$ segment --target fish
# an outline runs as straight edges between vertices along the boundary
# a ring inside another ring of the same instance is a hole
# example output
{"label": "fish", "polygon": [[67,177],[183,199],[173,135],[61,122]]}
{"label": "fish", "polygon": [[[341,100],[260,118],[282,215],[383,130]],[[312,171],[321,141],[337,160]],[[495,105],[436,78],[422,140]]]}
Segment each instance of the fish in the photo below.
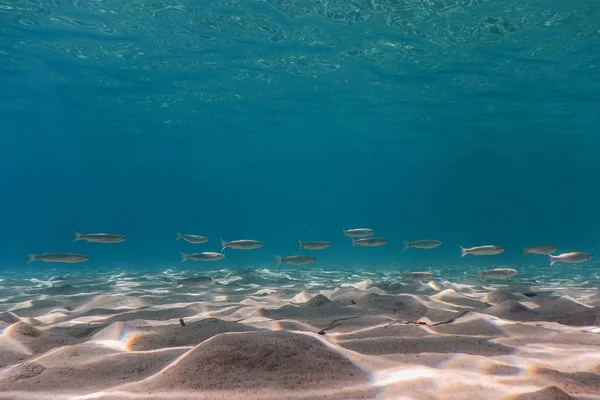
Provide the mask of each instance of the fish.
{"label": "fish", "polygon": [[285,257],[275,256],[276,266],[280,266],[283,263],[294,265],[304,265],[314,263],[316,260],[316,258],[308,256],[300,255],[296,255],[290,256]]}
{"label": "fish", "polygon": [[528,248],[523,248],[523,251],[524,255],[533,254],[544,254],[544,255],[556,252],[558,249],[558,247],[554,245],[537,245],[539,246],[535,246]]}
{"label": "fish", "polygon": [[227,242],[221,239],[221,248],[222,246],[221,252],[227,248],[237,249],[242,250],[251,250],[259,248],[263,246],[262,242],[255,240],[236,240]]}
{"label": "fish", "polygon": [[374,230],[367,228],[361,228],[347,229],[343,228],[344,237],[349,236],[347,237],[358,238],[362,238],[370,236],[372,236],[375,232]]}
{"label": "fish", "polygon": [[211,283],[214,281],[213,278],[201,276],[199,277],[194,277],[190,278],[178,279],[171,278],[172,284],[172,288],[175,288],[180,285],[190,287],[198,286]]}
{"label": "fish", "polygon": [[547,255],[550,257],[550,266],[553,266],[556,262],[571,263],[582,263],[591,260],[593,256],[593,254],[586,252],[571,252],[569,253],[563,253],[555,256],[550,254]]}
{"label": "fish", "polygon": [[331,246],[331,242],[321,241],[306,241],[304,242],[298,239],[297,238],[298,246],[298,250],[304,249],[311,250],[320,250],[328,248]]}
{"label": "fish", "polygon": [[517,270],[510,268],[497,268],[493,269],[481,271],[478,271],[478,275],[483,276],[488,278],[492,278],[499,279],[511,277],[517,274],[518,272]]}
{"label": "fish", "polygon": [[403,250],[406,250],[410,248],[431,249],[441,246],[441,242],[436,240],[418,240],[416,241],[403,241],[404,246]]}
{"label": "fish", "polygon": [[203,252],[199,253],[187,254],[181,251],[181,256],[182,258],[181,263],[182,263],[188,260],[201,261],[215,261],[223,259],[225,256],[224,254],[216,252]]}
{"label": "fish", "polygon": [[352,244],[353,247],[358,246],[372,247],[385,245],[388,241],[386,239],[382,238],[363,238],[359,239],[353,239]]}
{"label": "fish", "polygon": [[38,255],[28,254],[27,256],[28,258],[27,263],[38,261],[60,263],[78,263],[87,261],[91,258],[89,256],[80,254],[72,253],[43,253],[45,254]]}
{"label": "fish", "polygon": [[117,234],[101,233],[91,234],[82,234],[78,232],[74,232],[75,237],[73,242],[84,240],[89,242],[102,243],[117,243],[122,242],[126,240],[126,236],[121,235]]}
{"label": "fish", "polygon": [[204,236],[188,234],[184,234],[179,232],[177,232],[177,236],[176,240],[180,240],[182,239],[189,243],[196,244],[202,244],[208,242],[208,238]]}
{"label": "fish", "polygon": [[483,246],[478,246],[470,248],[466,248],[459,246],[461,250],[461,258],[468,254],[477,255],[494,255],[499,254],[505,251],[504,247],[493,245],[485,245]]}
{"label": "fish", "polygon": [[404,279],[416,281],[420,281],[433,278],[434,274],[430,272],[408,272],[403,275]]}

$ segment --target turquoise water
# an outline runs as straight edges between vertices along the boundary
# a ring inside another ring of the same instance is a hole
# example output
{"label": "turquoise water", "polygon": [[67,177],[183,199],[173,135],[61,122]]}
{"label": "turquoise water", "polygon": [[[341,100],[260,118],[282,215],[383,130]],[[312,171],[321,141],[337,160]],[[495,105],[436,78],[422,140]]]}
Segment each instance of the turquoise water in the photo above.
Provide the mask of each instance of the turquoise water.
{"label": "turquoise water", "polygon": [[[552,243],[562,251],[599,252],[600,190],[597,185],[600,111],[600,8],[595,1],[362,1],[72,1],[5,1],[0,3],[0,186],[3,190],[0,264],[3,269],[23,274],[94,273],[98,271],[180,271],[273,268],[273,255],[296,255],[296,239],[331,241],[332,248],[310,254],[318,258],[313,267],[368,271],[432,270],[441,278],[468,279],[476,268],[508,266],[519,269],[519,279],[591,282],[600,278],[597,258],[585,264],[548,266],[548,258],[540,255],[523,256],[521,246]],[[265,245],[254,251],[225,250],[226,258],[216,263],[180,262],[180,251],[219,251],[220,239],[257,239]],[[26,264],[26,253],[75,252],[90,255],[90,261],[76,265]],[[352,248],[341,228],[370,227],[390,242],[381,248]],[[107,245],[72,241],[73,231],[123,233],[128,241]],[[503,245],[508,251],[497,256],[460,258],[459,247],[485,244]],[[443,242],[438,249],[402,251],[402,240],[435,239]],[[174,240],[178,231],[208,236],[208,244],[193,245]]]}

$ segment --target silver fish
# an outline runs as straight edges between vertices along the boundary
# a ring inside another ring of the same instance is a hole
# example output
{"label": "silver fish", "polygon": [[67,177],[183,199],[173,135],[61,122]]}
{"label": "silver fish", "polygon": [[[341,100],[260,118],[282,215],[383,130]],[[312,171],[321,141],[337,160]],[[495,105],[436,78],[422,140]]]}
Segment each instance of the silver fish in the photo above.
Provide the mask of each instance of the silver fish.
{"label": "silver fish", "polygon": [[181,256],[182,258],[181,263],[182,263],[188,260],[201,261],[215,261],[223,259],[225,257],[224,254],[215,252],[204,252],[198,253],[188,254],[181,252]]}
{"label": "silver fish", "polygon": [[73,253],[46,253],[39,255],[27,254],[28,258],[27,263],[38,261],[60,263],[78,263],[87,261],[91,258],[89,256]]}
{"label": "silver fish", "polygon": [[410,248],[431,249],[441,246],[441,242],[436,240],[418,240],[416,241],[403,241],[404,246],[403,250],[406,250]]}
{"label": "silver fish", "polygon": [[101,233],[93,234],[82,234],[78,232],[74,232],[75,237],[73,241],[79,241],[84,240],[89,242],[102,243],[117,243],[125,241],[126,237],[122,235],[116,234]]}
{"label": "silver fish", "polygon": [[496,268],[494,269],[482,271],[478,271],[478,275],[490,278],[500,279],[505,278],[511,277],[517,274],[518,272],[517,270],[510,268]]}
{"label": "silver fish", "polygon": [[537,245],[539,246],[535,246],[528,248],[523,248],[523,251],[524,255],[531,254],[541,254],[545,255],[556,252],[558,249],[558,247],[554,245]]}
{"label": "silver fish", "polygon": [[316,260],[316,258],[308,256],[299,255],[295,255],[293,256],[289,256],[285,257],[275,256],[276,262],[276,266],[280,266],[283,263],[285,263],[293,265],[304,265],[314,263]]}
{"label": "silver fish", "polygon": [[352,244],[353,247],[358,246],[372,247],[385,245],[388,241],[386,239],[382,238],[364,238],[360,239],[353,239]]}
{"label": "silver fish", "polygon": [[177,231],[177,236],[176,240],[180,240],[182,239],[189,243],[196,244],[202,244],[208,242],[208,238],[200,235],[185,234],[178,232]]}
{"label": "silver fish", "polygon": [[328,248],[331,246],[331,242],[321,241],[306,241],[304,242],[298,239],[297,238],[298,246],[298,250],[304,249],[311,250],[320,250]]}
{"label": "silver fish", "polygon": [[198,286],[211,283],[213,282],[213,278],[207,277],[191,277],[193,278],[177,279],[172,279],[172,288],[174,288],[180,285],[190,287]]}
{"label": "silver fish", "polygon": [[485,245],[483,246],[478,246],[470,248],[464,248],[461,246],[459,246],[461,250],[461,258],[468,254],[475,255],[494,255],[499,254],[505,251],[505,248],[500,246],[490,245]]}
{"label": "silver fish", "polygon": [[374,230],[367,228],[356,228],[352,229],[343,229],[344,236],[346,237],[346,236],[354,238],[362,238],[370,236],[372,236],[375,232]]}
{"label": "silver fish", "polygon": [[556,262],[571,263],[582,263],[591,260],[593,256],[593,254],[586,252],[571,252],[569,253],[565,253],[554,256],[550,254],[547,255],[550,257],[550,266],[553,266]]}
{"label": "silver fish", "polygon": [[242,250],[251,250],[259,248],[263,246],[262,242],[255,240],[238,240],[227,242],[221,239],[221,243],[222,251],[227,248],[237,249]]}
{"label": "silver fish", "polygon": [[430,272],[408,272],[403,275],[404,279],[415,281],[420,281],[433,278],[434,274]]}

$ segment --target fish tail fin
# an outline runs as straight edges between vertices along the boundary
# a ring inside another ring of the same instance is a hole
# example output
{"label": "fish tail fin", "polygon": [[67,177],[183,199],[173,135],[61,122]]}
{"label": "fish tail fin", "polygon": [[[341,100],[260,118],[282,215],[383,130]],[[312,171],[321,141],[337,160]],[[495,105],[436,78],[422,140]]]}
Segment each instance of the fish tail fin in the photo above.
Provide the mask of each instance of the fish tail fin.
{"label": "fish tail fin", "polygon": [[222,238],[220,239],[221,243],[221,252],[223,252],[227,247],[227,242],[225,242]]}
{"label": "fish tail fin", "polygon": [[171,282],[171,289],[175,289],[178,285],[179,284],[178,280],[174,278],[170,278]]}
{"label": "fish tail fin", "polygon": [[302,241],[298,239],[297,240],[298,246],[298,250],[301,250],[303,246]]}
{"label": "fish tail fin", "polygon": [[282,262],[282,257],[275,255],[274,258],[275,258],[276,264],[275,266],[278,267],[282,264],[283,260]]}
{"label": "fish tail fin", "polygon": [[346,237],[347,235],[347,231],[344,227],[343,229],[343,236]]}
{"label": "fish tail fin", "polygon": [[482,270],[478,268],[476,268],[475,271],[476,275],[479,276],[483,276]]}
{"label": "fish tail fin", "polygon": [[352,239],[352,247],[355,247],[356,245],[357,240],[356,239]]}
{"label": "fish tail fin", "polygon": [[183,263],[189,259],[188,254],[187,254],[183,252],[181,252],[181,263]]}
{"label": "fish tail fin", "polygon": [[461,258],[466,256],[468,254],[467,249],[459,245],[459,247],[461,250]]}
{"label": "fish tail fin", "polygon": [[410,242],[408,241],[403,241],[403,244],[404,246],[402,250],[404,251],[408,249],[410,246]]}
{"label": "fish tail fin", "polygon": [[176,235],[177,235],[176,240],[178,240],[182,239],[182,234],[179,232],[177,232]]}
{"label": "fish tail fin", "polygon": [[81,233],[75,231],[73,232],[75,236],[73,242],[74,242],[82,240]]}
{"label": "fish tail fin", "polygon": [[550,254],[548,254],[548,255],[550,259],[550,264],[551,268],[557,261],[558,263],[557,257]]}
{"label": "fish tail fin", "polygon": [[524,256],[529,254],[529,249],[524,247],[522,247],[523,253]]}
{"label": "fish tail fin", "polygon": [[27,254],[28,259],[26,263],[28,264],[33,262],[36,261],[37,261],[37,255],[31,254]]}

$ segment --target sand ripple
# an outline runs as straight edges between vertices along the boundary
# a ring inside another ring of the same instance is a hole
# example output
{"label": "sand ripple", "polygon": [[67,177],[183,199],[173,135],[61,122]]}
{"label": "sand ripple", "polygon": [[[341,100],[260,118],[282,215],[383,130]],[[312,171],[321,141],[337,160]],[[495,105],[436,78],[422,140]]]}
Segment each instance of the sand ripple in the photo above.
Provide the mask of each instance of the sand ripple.
{"label": "sand ripple", "polygon": [[529,282],[501,284],[477,281],[436,281],[419,283],[394,281],[392,272],[317,270],[296,268],[282,271],[260,269],[204,271],[215,279],[215,283],[196,287],[171,288],[173,273],[128,273],[87,276],[63,274],[59,277],[41,276],[29,279],[5,275],[0,292],[0,399],[281,399],[468,399],[479,398],[504,400],[563,399],[600,399],[600,295],[595,287],[546,285]]}

